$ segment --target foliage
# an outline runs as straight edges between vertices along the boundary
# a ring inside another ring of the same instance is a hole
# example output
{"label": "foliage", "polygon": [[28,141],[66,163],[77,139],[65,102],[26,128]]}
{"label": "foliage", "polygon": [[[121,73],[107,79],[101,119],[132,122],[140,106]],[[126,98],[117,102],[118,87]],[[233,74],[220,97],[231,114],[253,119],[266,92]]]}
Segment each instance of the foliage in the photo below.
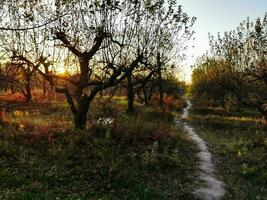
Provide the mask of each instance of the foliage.
{"label": "foliage", "polygon": [[193,77],[193,85],[195,92],[199,95],[204,95],[208,94],[207,98],[211,97],[213,99],[218,100],[219,96],[223,99],[228,96],[243,105],[257,108],[266,119],[267,114],[266,101],[267,101],[266,90],[266,64],[267,20],[267,15],[262,19],[257,19],[255,23],[252,22],[248,19],[240,24],[236,31],[226,32],[222,37],[219,33],[217,38],[210,35],[211,58],[204,58],[203,61],[196,65]]}
{"label": "foliage", "polygon": [[236,92],[240,93],[243,91],[230,90],[227,88],[235,88],[237,85],[240,86],[240,81],[237,76],[235,70],[230,63],[222,59],[211,58],[207,57],[202,57],[198,62],[196,67],[193,72],[192,77],[191,94],[196,98],[211,100],[221,106],[225,108],[231,103],[233,109],[239,106],[237,101],[237,97]]}

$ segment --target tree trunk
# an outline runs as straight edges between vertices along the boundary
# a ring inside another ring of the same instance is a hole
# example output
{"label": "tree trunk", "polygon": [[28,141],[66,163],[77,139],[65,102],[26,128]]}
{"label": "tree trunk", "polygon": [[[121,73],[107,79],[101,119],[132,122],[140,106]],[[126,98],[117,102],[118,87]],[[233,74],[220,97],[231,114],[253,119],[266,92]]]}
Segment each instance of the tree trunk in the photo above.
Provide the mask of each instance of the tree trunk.
{"label": "tree trunk", "polygon": [[127,108],[127,112],[131,114],[134,113],[134,94],[132,82],[132,73],[128,73],[130,74],[127,77],[127,101],[128,103]]}
{"label": "tree trunk", "polygon": [[149,102],[148,104],[148,97],[146,89],[144,87],[143,92],[144,98],[144,102],[145,106],[148,106]]}
{"label": "tree trunk", "polygon": [[159,103],[160,107],[163,107],[164,101],[163,102],[164,96],[162,85],[162,80],[160,75],[159,82]]}
{"label": "tree trunk", "polygon": [[4,86],[5,88],[5,92],[9,91],[8,90],[8,83],[6,82]]}
{"label": "tree trunk", "polygon": [[27,76],[25,85],[26,89],[26,100],[27,102],[32,101],[32,97],[30,85],[30,81],[31,81],[29,77],[28,78]]}
{"label": "tree trunk", "polygon": [[158,53],[157,56],[157,68],[158,66],[157,70],[158,80],[159,98],[159,103],[160,107],[164,107],[163,106],[164,101],[163,103],[164,96],[162,82],[162,66],[161,62],[160,53]]}
{"label": "tree trunk", "polygon": [[82,130],[86,129],[87,116],[88,110],[89,112],[90,101],[88,100],[86,95],[82,95],[77,101],[77,108],[74,114],[74,118],[75,126],[76,129],[80,129]]}
{"label": "tree trunk", "polygon": [[46,79],[44,77],[43,84],[43,95],[45,98],[46,94]]}
{"label": "tree trunk", "polygon": [[15,88],[13,84],[14,83],[10,83],[10,90],[11,94],[15,94],[16,90],[15,92]]}
{"label": "tree trunk", "polygon": [[83,111],[79,110],[81,111],[77,111],[74,115],[74,118],[75,128],[78,129],[82,130],[86,129],[87,115],[86,117],[87,112]]}

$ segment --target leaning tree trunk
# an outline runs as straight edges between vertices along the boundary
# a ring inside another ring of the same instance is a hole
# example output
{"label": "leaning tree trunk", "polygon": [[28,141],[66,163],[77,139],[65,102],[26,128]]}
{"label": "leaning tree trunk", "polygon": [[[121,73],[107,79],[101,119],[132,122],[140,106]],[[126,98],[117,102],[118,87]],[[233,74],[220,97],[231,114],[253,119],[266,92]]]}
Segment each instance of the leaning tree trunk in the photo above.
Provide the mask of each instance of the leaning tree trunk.
{"label": "leaning tree trunk", "polygon": [[131,114],[134,113],[134,94],[132,80],[132,73],[129,73],[128,77],[127,75],[127,112]]}

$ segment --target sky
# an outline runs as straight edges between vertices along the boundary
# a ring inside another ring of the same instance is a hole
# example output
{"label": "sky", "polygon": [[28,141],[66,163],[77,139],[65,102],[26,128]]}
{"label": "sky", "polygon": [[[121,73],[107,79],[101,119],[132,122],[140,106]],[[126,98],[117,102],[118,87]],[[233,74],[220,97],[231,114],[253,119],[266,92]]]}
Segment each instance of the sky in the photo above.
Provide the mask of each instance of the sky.
{"label": "sky", "polygon": [[193,16],[198,17],[193,29],[196,31],[195,37],[195,41],[193,43],[194,47],[189,47],[187,51],[187,58],[184,64],[184,70],[185,75],[182,77],[186,81],[190,81],[191,73],[191,65],[194,64],[197,58],[202,55],[209,49],[208,38],[208,33],[211,33],[213,35],[217,35],[218,32],[223,33],[226,31],[234,30],[241,22],[245,20],[249,17],[253,20],[259,17],[262,18],[267,11],[267,0],[177,0],[178,4],[182,5],[183,9],[189,16]]}

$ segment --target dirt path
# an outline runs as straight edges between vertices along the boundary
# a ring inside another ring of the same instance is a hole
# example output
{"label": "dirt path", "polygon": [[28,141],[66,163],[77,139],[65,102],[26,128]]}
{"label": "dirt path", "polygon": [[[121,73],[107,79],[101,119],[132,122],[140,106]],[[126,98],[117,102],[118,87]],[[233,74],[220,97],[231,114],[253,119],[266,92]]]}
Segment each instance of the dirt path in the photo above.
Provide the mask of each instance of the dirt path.
{"label": "dirt path", "polygon": [[[208,149],[207,145],[187,122],[184,122],[183,125],[189,136],[191,140],[195,143],[199,150],[199,151],[196,156],[197,156],[199,160],[199,165],[200,173],[199,180],[204,183],[201,187],[197,188],[194,192],[195,196],[199,199],[206,200],[218,200],[222,199],[225,193],[224,185],[226,185],[221,181],[217,180],[214,175],[215,168],[213,163],[212,160],[212,156]],[[182,119],[187,119],[188,117],[189,110],[191,107],[191,103],[189,100],[185,100],[187,101],[187,107],[183,109]]]}

